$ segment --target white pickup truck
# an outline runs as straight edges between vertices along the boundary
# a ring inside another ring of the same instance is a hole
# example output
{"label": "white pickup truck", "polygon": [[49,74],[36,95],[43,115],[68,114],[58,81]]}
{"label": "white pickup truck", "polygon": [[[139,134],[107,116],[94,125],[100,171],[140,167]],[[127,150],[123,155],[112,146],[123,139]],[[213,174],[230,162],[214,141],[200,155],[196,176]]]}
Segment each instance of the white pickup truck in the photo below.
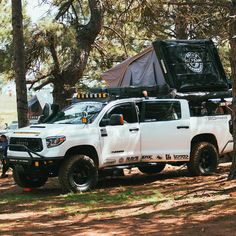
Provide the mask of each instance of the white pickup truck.
{"label": "white pickup truck", "polygon": [[65,191],[79,192],[88,191],[96,185],[100,171],[108,169],[138,167],[140,171],[147,174],[156,173],[162,171],[167,163],[175,165],[187,164],[188,170],[194,175],[205,175],[213,173],[217,168],[219,157],[233,150],[232,136],[229,130],[229,124],[230,116],[223,113],[212,112],[207,114],[203,108],[197,111],[190,108],[188,100],[182,99],[159,99],[151,98],[129,98],[112,100],[106,99],[104,101],[86,100],[75,104],[58,113],[50,123],[38,124],[17,130],[11,135],[8,156],[8,160],[12,168],[15,182],[22,187],[39,187],[45,184],[49,176],[58,176],[60,182]]}

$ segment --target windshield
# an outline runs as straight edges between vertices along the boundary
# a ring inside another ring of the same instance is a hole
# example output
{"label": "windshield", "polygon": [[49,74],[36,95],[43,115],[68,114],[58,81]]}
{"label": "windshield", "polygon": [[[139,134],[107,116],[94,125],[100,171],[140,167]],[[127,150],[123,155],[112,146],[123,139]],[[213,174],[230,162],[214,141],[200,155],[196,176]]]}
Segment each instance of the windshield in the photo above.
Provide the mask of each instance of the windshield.
{"label": "windshield", "polygon": [[99,102],[79,102],[59,112],[56,116],[50,123],[65,124],[82,124],[82,117],[86,117],[88,121],[88,123],[92,123],[98,114],[102,109],[103,107],[103,103]]}

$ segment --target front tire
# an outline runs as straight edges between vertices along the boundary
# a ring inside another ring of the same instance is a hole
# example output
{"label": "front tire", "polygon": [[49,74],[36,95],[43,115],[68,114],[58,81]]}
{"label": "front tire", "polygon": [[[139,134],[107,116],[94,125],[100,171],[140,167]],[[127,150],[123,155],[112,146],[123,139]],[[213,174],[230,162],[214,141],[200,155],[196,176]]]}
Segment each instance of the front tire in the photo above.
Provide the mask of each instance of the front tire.
{"label": "front tire", "polygon": [[37,174],[33,173],[31,174],[23,172],[24,171],[18,171],[15,167],[13,170],[13,176],[15,183],[19,186],[23,188],[37,188],[43,186],[47,182],[48,178],[48,177],[46,174],[42,173],[39,174],[38,172]]}
{"label": "front tire", "polygon": [[153,166],[147,166],[139,167],[138,169],[143,173],[147,174],[151,174],[160,173],[163,169],[164,171],[164,169],[166,165],[165,163],[158,163],[157,165]]}
{"label": "front tire", "polygon": [[206,142],[201,142],[194,145],[191,153],[190,162],[187,164],[189,172],[193,175],[197,176],[198,175],[208,175],[213,173],[216,171],[218,164],[218,153],[216,148],[213,144]]}
{"label": "front tire", "polygon": [[98,179],[98,171],[93,160],[89,157],[84,155],[73,155],[63,163],[59,171],[59,180],[62,186],[65,191],[74,192],[84,192],[88,191],[92,189],[96,186]]}

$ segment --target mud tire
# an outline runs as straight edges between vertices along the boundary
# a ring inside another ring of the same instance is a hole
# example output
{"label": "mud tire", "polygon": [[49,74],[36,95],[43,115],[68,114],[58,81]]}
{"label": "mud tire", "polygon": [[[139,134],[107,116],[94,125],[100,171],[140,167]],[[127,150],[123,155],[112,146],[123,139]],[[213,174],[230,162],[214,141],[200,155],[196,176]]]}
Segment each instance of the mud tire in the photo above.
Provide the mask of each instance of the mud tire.
{"label": "mud tire", "polygon": [[59,181],[63,189],[67,192],[84,192],[88,191],[92,189],[96,186],[98,179],[98,171],[93,160],[88,156],[84,155],[74,155],[70,157],[63,163],[62,163],[61,167],[59,171]]}
{"label": "mud tire", "polygon": [[192,175],[196,176],[201,175],[208,175],[212,174],[217,170],[218,164],[218,153],[216,148],[213,144],[206,142],[201,142],[194,145],[191,152],[190,160],[187,164],[188,169],[191,174]]}

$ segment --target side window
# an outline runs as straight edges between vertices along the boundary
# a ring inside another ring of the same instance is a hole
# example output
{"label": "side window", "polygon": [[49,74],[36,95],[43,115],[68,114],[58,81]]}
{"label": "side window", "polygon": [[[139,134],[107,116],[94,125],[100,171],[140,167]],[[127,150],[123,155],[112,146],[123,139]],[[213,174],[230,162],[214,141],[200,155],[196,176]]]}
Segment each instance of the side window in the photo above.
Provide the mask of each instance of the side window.
{"label": "side window", "polygon": [[144,103],[140,102],[136,102],[135,105],[135,107],[137,114],[139,122],[141,119],[142,105]]}
{"label": "side window", "polygon": [[126,123],[134,123],[138,122],[137,113],[135,109],[135,108],[134,104],[130,103],[128,103],[124,104],[118,105],[110,109],[104,116],[102,120],[110,118],[112,114],[122,114]]}
{"label": "side window", "polygon": [[175,120],[181,119],[181,110],[180,103],[176,101],[170,102],[172,101],[158,101],[156,102],[147,102],[145,103],[145,107],[144,122],[166,121]]}

